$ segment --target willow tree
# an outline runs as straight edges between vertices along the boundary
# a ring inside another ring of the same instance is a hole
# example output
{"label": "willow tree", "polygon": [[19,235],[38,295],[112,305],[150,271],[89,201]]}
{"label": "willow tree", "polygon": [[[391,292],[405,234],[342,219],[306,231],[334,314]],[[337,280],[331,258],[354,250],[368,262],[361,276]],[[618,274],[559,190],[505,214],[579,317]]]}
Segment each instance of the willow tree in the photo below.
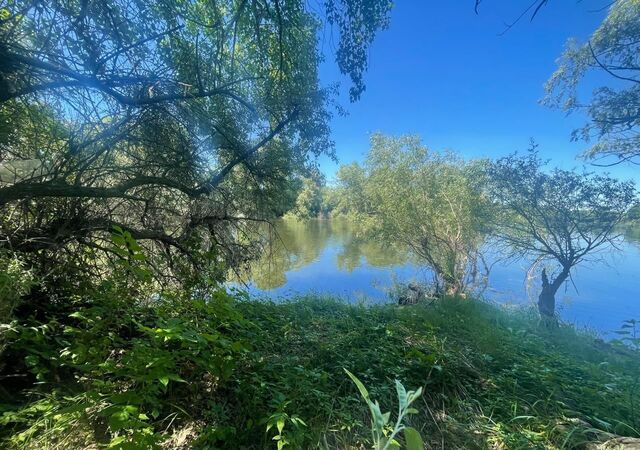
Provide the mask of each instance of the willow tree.
{"label": "willow tree", "polygon": [[337,29],[339,36],[335,63],[352,81],[351,98],[356,101],[364,89],[363,74],[366,68],[366,51],[377,30],[386,26],[391,2],[387,0],[326,0],[320,13],[302,0],[103,0],[65,0],[53,1],[11,0],[0,8],[0,245],[3,249],[22,255],[49,277],[71,270],[99,275],[105,268],[104,262],[122,257],[112,246],[112,230],[123,229],[142,244],[157,275],[179,276],[182,271],[211,262],[235,266],[248,254],[243,236],[252,220],[270,218],[292,178],[305,171],[308,162],[321,152],[333,156],[328,127],[332,91],[319,85],[318,66],[323,57],[318,48],[318,30],[325,22]]}
{"label": "willow tree", "polygon": [[482,164],[477,162],[466,162],[453,154],[432,152],[422,145],[420,139],[414,136],[390,137],[377,134],[371,137],[371,146],[363,168],[358,170],[353,165],[348,172],[363,175],[356,178],[362,181],[362,192],[353,192],[348,184],[344,186],[346,196],[366,197],[366,201],[358,203],[365,206],[365,210],[356,210],[356,216],[362,226],[384,241],[408,247],[414,254],[434,272],[439,292],[454,295],[463,293],[480,275],[479,269],[484,268],[480,248],[484,240],[486,204],[481,188],[482,178]]}
{"label": "willow tree", "polygon": [[532,257],[535,263],[550,263],[556,266],[554,273],[548,274],[544,268],[541,274],[541,290],[538,300],[538,308],[542,317],[553,318],[555,314],[555,293],[570,278],[572,270],[578,265],[601,257],[603,252],[615,248],[621,237],[617,228],[631,207],[636,204],[636,193],[632,182],[617,180],[605,175],[597,175],[557,169],[546,170],[546,162],[540,159],[535,150],[523,156],[513,155],[494,161],[488,169],[489,189],[491,199],[501,207],[495,215],[495,235],[504,243],[512,256]]}
{"label": "willow tree", "polygon": [[[625,161],[637,161],[640,154],[640,40],[640,3],[636,0],[616,0],[611,3],[607,16],[599,27],[595,30],[586,43],[570,40],[566,49],[558,61],[558,68],[545,85],[547,94],[543,101],[547,105],[561,109],[569,113],[585,113],[589,120],[585,125],[573,132],[572,139],[593,142],[583,155],[608,165]],[[591,73],[599,75],[597,79],[602,85],[594,89],[591,96],[584,96],[585,78]]]}

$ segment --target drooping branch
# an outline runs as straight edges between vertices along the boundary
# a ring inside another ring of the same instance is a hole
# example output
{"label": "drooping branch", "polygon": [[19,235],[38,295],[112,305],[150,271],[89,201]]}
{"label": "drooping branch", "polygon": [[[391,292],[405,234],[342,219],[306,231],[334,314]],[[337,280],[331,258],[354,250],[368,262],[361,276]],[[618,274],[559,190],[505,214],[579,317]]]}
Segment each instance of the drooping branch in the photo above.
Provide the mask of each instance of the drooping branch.
{"label": "drooping branch", "polygon": [[[255,114],[255,107],[239,95],[227,88],[237,82],[227,83],[221,87],[190,93],[173,93],[142,97],[134,97],[123,94],[112,85],[119,83],[109,79],[104,80],[92,75],[82,74],[67,67],[55,64],[30,56],[9,52],[5,52],[1,55],[10,62],[17,62],[26,66],[71,79],[61,80],[56,80],[26,87],[15,91],[6,90],[0,93],[0,103],[36,92],[67,87],[80,87],[99,91],[111,97],[123,106],[140,107],[165,103],[176,102],[219,96],[230,98],[243,106]],[[125,84],[131,85],[152,86],[161,79],[143,77],[131,77]]]}
{"label": "drooping branch", "polygon": [[614,72],[613,70],[621,70],[625,68],[619,68],[613,69],[601,62],[596,54],[590,40],[588,43],[588,47],[590,51],[592,57],[598,66],[611,76],[620,80],[627,81],[635,83],[640,83],[640,80],[634,78],[622,76]]}
{"label": "drooping branch", "polygon": [[211,178],[206,184],[199,188],[196,192],[201,195],[211,192],[231,171],[235,167],[252,157],[256,152],[262,148],[277,136],[286,126],[297,118],[299,113],[298,109],[296,108],[290,114],[267,134],[263,139],[253,146],[246,149],[228,163]]}
{"label": "drooping branch", "polygon": [[70,198],[122,198],[134,200],[144,200],[141,198],[129,195],[128,192],[132,189],[144,186],[151,186],[162,187],[179,191],[191,198],[195,198],[209,194],[221,183],[236,166],[246,161],[283,131],[283,129],[297,117],[299,110],[295,110],[290,114],[257,143],[241,152],[213,175],[207,182],[198,188],[192,187],[178,181],[165,177],[140,175],[110,187],[86,186],[68,183],[58,179],[42,182],[38,180],[33,181],[27,180],[0,188],[0,207],[10,202],[26,198],[40,198],[47,197]]}

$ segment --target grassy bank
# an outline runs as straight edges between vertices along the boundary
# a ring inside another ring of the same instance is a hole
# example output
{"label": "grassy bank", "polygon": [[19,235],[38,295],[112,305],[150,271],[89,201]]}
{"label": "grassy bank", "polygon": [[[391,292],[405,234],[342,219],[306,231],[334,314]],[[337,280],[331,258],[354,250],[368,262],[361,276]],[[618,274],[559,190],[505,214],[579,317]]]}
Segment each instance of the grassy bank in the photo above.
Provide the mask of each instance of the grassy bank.
{"label": "grassy bank", "polygon": [[407,423],[420,431],[429,448],[458,449],[507,448],[511,449],[584,448],[587,442],[605,438],[605,433],[638,436],[637,387],[640,359],[631,351],[576,332],[572,327],[544,328],[530,310],[509,311],[480,301],[446,300],[433,305],[364,307],[313,297],[282,304],[227,299],[222,296],[215,302],[147,310],[126,308],[116,317],[95,319],[96,310],[88,309],[77,315],[73,330],[48,331],[31,340],[28,348],[18,345],[19,330],[16,324],[5,355],[27,354],[52,352],[49,361],[28,363],[43,371],[22,395],[3,405],[2,430],[5,446],[19,448],[81,448],[102,442],[115,448],[150,448],[156,444],[169,448],[276,448],[278,440],[288,442],[286,448],[370,448],[370,421],[367,407],[343,369],[356,373],[385,412],[398,409],[394,380],[399,378],[408,389],[422,387],[424,391]]}

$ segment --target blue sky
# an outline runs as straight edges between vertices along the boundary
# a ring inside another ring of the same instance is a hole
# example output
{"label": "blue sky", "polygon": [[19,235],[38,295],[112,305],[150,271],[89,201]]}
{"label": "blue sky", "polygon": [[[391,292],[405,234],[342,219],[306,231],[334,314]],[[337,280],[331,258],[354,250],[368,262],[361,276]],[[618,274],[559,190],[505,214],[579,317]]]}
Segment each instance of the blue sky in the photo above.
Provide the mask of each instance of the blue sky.
{"label": "blue sky", "polygon": [[[331,55],[332,48],[329,37],[324,39],[323,50],[328,56],[319,73],[323,84],[341,81],[341,103],[350,113],[345,117],[333,117],[332,134],[340,164],[363,160],[368,148],[369,134],[378,131],[393,135],[409,133],[420,135],[427,146],[436,150],[451,149],[466,157],[498,157],[527,147],[531,136],[539,143],[541,153],[562,168],[581,168],[585,163],[576,156],[587,146],[584,142],[570,143],[570,132],[585,121],[581,116],[569,116],[538,104],[544,94],[543,85],[556,68],[555,60],[561,53],[568,38],[575,37],[583,41],[592,33],[605,16],[605,10],[594,12],[607,4],[608,0],[562,0],[549,2],[532,22],[526,17],[504,35],[500,36],[507,22],[511,22],[530,4],[532,0],[483,0],[479,16],[474,13],[473,0],[398,0],[392,11],[390,29],[379,33],[369,53],[369,69],[365,77],[367,89],[358,103],[350,104],[347,97],[348,80],[340,76]],[[615,177],[640,179],[637,168],[627,165],[606,169]],[[339,166],[323,157],[319,165],[330,181]]]}

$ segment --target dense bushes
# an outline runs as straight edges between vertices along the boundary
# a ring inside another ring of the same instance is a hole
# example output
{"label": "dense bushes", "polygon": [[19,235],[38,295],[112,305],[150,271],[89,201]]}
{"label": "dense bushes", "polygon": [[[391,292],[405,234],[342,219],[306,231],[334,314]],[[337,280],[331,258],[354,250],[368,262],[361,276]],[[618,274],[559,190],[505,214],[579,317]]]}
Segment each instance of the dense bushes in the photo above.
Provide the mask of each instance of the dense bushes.
{"label": "dense bushes", "polygon": [[575,448],[605,432],[638,436],[635,384],[640,363],[633,351],[599,341],[563,326],[556,330],[539,328],[533,311],[509,312],[482,302],[448,301],[429,306],[400,308],[392,306],[357,306],[316,298],[278,304],[250,301],[241,295],[215,291],[204,300],[173,295],[139,302],[117,282],[105,283],[91,299],[76,298],[75,312],[49,316],[47,323],[26,317],[4,326],[2,335],[8,346],[2,356],[2,444],[8,448],[85,448],[97,445],[113,448],[275,448],[280,441],[285,448],[367,448],[370,444],[368,409],[344,371],[344,367],[358,376],[385,411],[398,404],[393,379],[400,379],[407,388],[424,390],[423,396],[413,404],[419,413],[409,416],[407,424],[419,430],[431,448]]}
{"label": "dense bushes", "polygon": [[32,317],[6,324],[2,331],[7,347],[2,357],[5,362],[2,369],[4,406],[3,425],[14,433],[7,437],[13,445],[40,448],[48,444],[70,448],[81,447],[95,441],[117,448],[149,448],[166,438],[160,431],[179,418],[179,422],[190,416],[184,409],[206,397],[216,395],[221,382],[229,379],[239,354],[246,349],[244,343],[229,338],[229,330],[243,322],[225,291],[216,291],[207,301],[168,295],[144,303],[137,301],[118,282],[108,282],[95,292],[93,298],[77,298],[75,304],[75,311],[69,314],[47,314],[47,322],[40,322]]}

